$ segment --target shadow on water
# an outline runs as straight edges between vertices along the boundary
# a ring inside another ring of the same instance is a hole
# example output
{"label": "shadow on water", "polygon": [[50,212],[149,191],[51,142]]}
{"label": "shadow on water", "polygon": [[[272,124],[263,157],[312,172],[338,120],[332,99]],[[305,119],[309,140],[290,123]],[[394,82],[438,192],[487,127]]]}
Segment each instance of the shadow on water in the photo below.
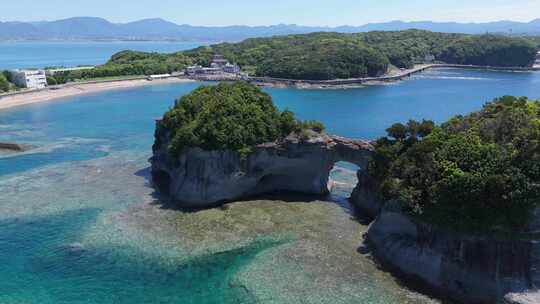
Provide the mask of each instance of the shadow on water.
{"label": "shadow on water", "polygon": [[44,217],[4,220],[0,224],[3,228],[0,237],[0,303],[204,303],[252,303],[256,301],[247,288],[235,279],[235,274],[259,253],[282,243],[270,240],[259,240],[243,248],[209,254],[191,259],[186,262],[173,262],[145,255],[132,248],[98,248],[79,243],[82,231],[97,218],[100,211],[94,208]]}

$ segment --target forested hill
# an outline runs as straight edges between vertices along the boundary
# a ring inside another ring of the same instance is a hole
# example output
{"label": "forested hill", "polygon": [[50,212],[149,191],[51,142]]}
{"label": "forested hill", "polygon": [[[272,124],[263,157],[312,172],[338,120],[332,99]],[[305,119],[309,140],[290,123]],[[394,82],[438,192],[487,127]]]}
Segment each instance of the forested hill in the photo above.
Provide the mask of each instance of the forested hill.
{"label": "forested hill", "polygon": [[239,43],[224,43],[200,48],[183,53],[203,64],[207,63],[214,53],[222,54],[228,59],[261,76],[304,79],[323,79],[350,78],[379,75],[385,72],[389,64],[404,68],[410,67],[416,62],[422,62],[426,55],[433,55],[437,60],[449,63],[510,67],[527,66],[533,62],[537,47],[528,40],[494,35],[471,35],[438,33],[416,30],[393,32],[375,32],[351,34],[331,33],[320,33],[248,39]]}
{"label": "forested hill", "polygon": [[213,54],[222,54],[230,61],[239,65],[252,76],[263,76],[283,78],[319,80],[353,78],[382,75],[392,65],[402,68],[412,67],[414,63],[424,62],[427,55],[433,55],[436,60],[448,63],[508,67],[524,67],[532,64],[537,50],[537,44],[531,39],[489,35],[448,34],[417,30],[392,32],[376,32],[349,34],[335,33],[319,33],[248,39],[238,43],[223,43],[170,54],[147,53],[130,51],[125,51],[115,54],[109,62],[92,70],[71,72],[65,75],[59,75],[53,80],[59,83],[72,80],[125,75],[144,75],[168,73],[181,70],[192,63],[208,66]]}

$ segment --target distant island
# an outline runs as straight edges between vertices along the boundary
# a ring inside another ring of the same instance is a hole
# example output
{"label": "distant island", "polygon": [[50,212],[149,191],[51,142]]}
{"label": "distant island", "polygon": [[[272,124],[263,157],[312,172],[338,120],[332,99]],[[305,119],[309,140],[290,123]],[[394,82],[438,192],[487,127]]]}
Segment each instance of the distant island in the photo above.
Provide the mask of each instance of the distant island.
{"label": "distant island", "polygon": [[391,66],[404,69],[412,68],[415,64],[439,62],[457,64],[500,67],[527,67],[534,63],[537,52],[537,46],[532,40],[495,35],[474,35],[438,33],[416,30],[393,32],[374,32],[353,34],[331,33],[319,33],[248,39],[238,43],[224,43],[201,47],[196,49],[169,54],[148,53],[132,51],[124,51],[113,55],[109,62],[93,69],[68,71],[51,76],[51,84],[59,84],[79,79],[91,79],[117,76],[170,74],[184,71],[188,66],[197,65],[209,67],[215,55],[221,55],[228,61],[240,66],[242,71],[252,76],[316,80],[340,79],[381,76],[387,72]]}
{"label": "distant island", "polygon": [[379,31],[351,34],[321,32],[317,33],[248,39],[238,43],[222,43],[169,54],[139,52],[126,50],[113,55],[107,63],[98,66],[62,67],[51,67],[41,70],[23,70],[1,71],[0,76],[0,92],[16,91],[24,88],[38,90],[51,86],[89,81],[102,82],[142,79],[155,80],[174,77],[211,81],[232,81],[241,80],[259,83],[263,85],[289,85],[341,86],[399,80],[432,67],[491,68],[510,70],[538,70],[540,66],[539,40],[490,34],[477,35],[437,33],[419,30],[388,32]]}
{"label": "distant island", "polygon": [[232,42],[257,37],[266,37],[278,35],[303,34],[317,32],[329,32],[352,33],[375,31],[395,31],[411,29],[418,29],[438,32],[475,34],[496,33],[510,35],[540,35],[540,19],[527,22],[504,21],[483,23],[467,23],[420,21],[412,22],[394,21],[382,23],[372,23],[360,26],[346,26],[332,27],[291,25],[285,24],[265,26],[224,26],[220,27],[181,25],[161,19],[147,19],[126,23],[112,23],[102,18],[92,17],[75,17],[54,21],[32,22],[0,22],[0,40],[142,40],[165,41],[169,40],[182,41],[201,41],[212,42],[227,41]]}

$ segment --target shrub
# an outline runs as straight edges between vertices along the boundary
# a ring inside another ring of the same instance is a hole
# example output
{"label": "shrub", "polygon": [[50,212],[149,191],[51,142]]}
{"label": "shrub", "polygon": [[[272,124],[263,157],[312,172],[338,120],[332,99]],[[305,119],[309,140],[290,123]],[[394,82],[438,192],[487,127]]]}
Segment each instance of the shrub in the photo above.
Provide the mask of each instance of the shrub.
{"label": "shrub", "polygon": [[439,126],[434,126],[432,122],[425,121],[421,123],[411,121],[406,125],[395,125],[388,130],[389,136],[377,140],[376,153],[369,166],[368,172],[377,182],[379,189],[385,200],[397,199],[408,212],[439,224],[457,228],[478,231],[491,231],[512,228],[522,228],[527,224],[532,211],[540,202],[540,103],[523,98],[505,96],[485,105],[481,111],[464,116],[458,116]]}
{"label": "shrub", "polygon": [[[248,154],[254,145],[278,140],[302,128],[303,124],[295,119],[294,114],[286,110],[280,113],[274,105],[270,96],[255,86],[244,82],[237,82],[232,84],[222,83],[216,86],[202,86],[190,93],[177,100],[175,106],[165,114],[160,126],[170,130],[172,140],[169,149],[173,155],[179,155],[185,148],[194,147],[199,147],[205,150],[220,150],[229,149],[237,151],[244,155]],[[325,126],[316,122],[310,122],[306,124],[314,129],[323,130]]]}
{"label": "shrub", "polygon": [[7,77],[4,75],[7,74],[3,72],[1,73],[0,74],[0,92],[8,92],[10,89],[10,84]]}

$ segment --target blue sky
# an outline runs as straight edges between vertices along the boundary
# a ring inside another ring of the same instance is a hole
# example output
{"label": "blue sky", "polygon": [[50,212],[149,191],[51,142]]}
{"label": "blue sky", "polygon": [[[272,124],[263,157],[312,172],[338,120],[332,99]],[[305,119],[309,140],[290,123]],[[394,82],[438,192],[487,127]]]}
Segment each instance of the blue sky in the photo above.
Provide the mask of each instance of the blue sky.
{"label": "blue sky", "polygon": [[224,1],[214,0],[48,0],[44,1],[28,0],[1,0],[0,21],[11,21],[15,20],[26,21],[51,20],[77,16],[92,16],[103,17],[114,22],[124,22],[147,18],[160,17],[180,24],[207,25],[232,25],[236,24],[261,25],[284,23],[291,24],[336,26],[337,25],[360,25],[370,22],[378,22],[396,20],[404,20],[409,21],[420,20],[472,22],[482,22],[506,19],[520,21],[529,21],[540,17],[540,0],[392,0],[228,0]]}

